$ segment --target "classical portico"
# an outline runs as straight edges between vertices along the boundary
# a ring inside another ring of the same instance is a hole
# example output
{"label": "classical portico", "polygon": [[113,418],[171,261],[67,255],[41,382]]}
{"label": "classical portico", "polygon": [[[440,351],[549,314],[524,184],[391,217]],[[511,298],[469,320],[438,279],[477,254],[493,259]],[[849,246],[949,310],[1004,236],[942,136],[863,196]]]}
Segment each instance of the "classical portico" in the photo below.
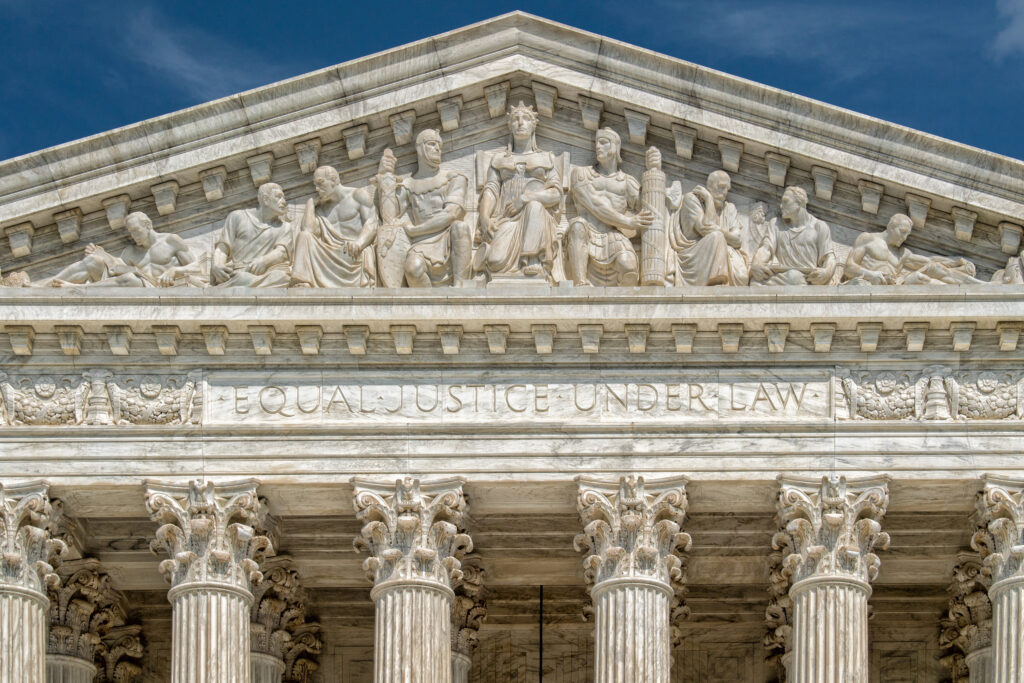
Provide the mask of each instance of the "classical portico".
{"label": "classical portico", "polygon": [[458,31],[0,164],[0,682],[351,683],[475,683],[534,680],[611,683],[956,681],[1017,683],[1021,673],[1024,404],[1024,279],[1021,258],[1024,163],[881,122],[518,12]]}

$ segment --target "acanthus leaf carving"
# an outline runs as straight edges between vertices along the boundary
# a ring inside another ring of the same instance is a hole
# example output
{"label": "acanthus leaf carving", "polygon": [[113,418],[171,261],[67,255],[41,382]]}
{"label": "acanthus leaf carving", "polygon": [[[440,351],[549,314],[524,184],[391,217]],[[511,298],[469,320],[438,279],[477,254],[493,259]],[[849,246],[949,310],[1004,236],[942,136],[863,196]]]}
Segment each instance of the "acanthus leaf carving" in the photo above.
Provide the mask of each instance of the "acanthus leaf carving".
{"label": "acanthus leaf carving", "polygon": [[145,651],[144,643],[141,635],[142,627],[134,624],[119,626],[111,629],[107,635],[103,637],[99,655],[100,662],[99,673],[94,683],[135,683],[140,680],[142,672],[141,661]]}
{"label": "acanthus leaf carving", "polygon": [[14,486],[5,486],[0,482],[0,565],[0,586],[6,584],[45,595],[49,588],[59,586],[60,578],[54,570],[61,556],[66,550],[65,542],[50,537],[48,525],[52,510],[48,494],[48,485],[41,481]]}
{"label": "acanthus leaf carving", "polygon": [[880,522],[888,506],[888,485],[886,479],[872,479],[850,482],[844,477],[822,477],[820,483],[780,477],[781,486],[777,506],[779,518],[785,522],[785,531],[792,544],[792,550],[783,560],[783,572],[795,583],[806,579],[822,577],[844,578],[869,583],[876,577],[881,562],[873,550],[888,548],[889,535],[881,530]]}
{"label": "acanthus leaf carving", "polygon": [[972,548],[979,552],[984,562],[984,571],[991,579],[993,584],[1012,579],[1024,579],[1024,483],[987,476],[984,488],[977,496],[976,505],[979,517],[983,525],[972,537]]}
{"label": "acanthus leaf carving", "polygon": [[966,656],[991,645],[992,633],[992,605],[988,595],[989,577],[985,575],[981,557],[972,553],[963,553],[953,571],[952,581],[948,589],[950,597],[948,610],[940,622],[939,645],[943,652],[941,662],[950,670],[953,683],[969,683],[969,673]]}
{"label": "acanthus leaf carving", "polygon": [[64,561],[57,572],[62,580],[59,586],[51,586],[48,591],[50,624],[47,649],[48,653],[74,657],[91,662],[100,654],[102,639],[115,627],[125,624],[126,616],[122,595],[113,588],[110,576],[101,570],[99,561],[93,558]]}
{"label": "acanthus leaf carving", "polygon": [[461,558],[473,548],[471,537],[463,531],[467,504],[462,491],[462,480],[456,479],[426,482],[406,477],[398,480],[391,486],[360,479],[354,480],[357,517],[363,525],[360,536],[355,537],[354,548],[372,554],[362,563],[368,579],[378,586],[385,583],[417,580],[433,582],[453,589],[462,581]]}
{"label": "acanthus leaf carving", "polygon": [[472,552],[462,559],[463,580],[456,589],[452,609],[452,651],[469,656],[476,647],[479,640],[479,630],[486,616],[487,610],[486,601],[487,591],[484,585],[485,570],[480,556]]}
{"label": "acanthus leaf carving", "polygon": [[257,494],[255,481],[216,485],[212,482],[193,480],[186,486],[150,482],[147,486],[146,505],[152,519],[160,525],[150,546],[154,553],[165,552],[171,557],[160,563],[160,570],[173,587],[195,583],[222,583],[248,591],[252,584],[262,580],[258,560],[272,550],[269,540],[260,531],[266,511]]}

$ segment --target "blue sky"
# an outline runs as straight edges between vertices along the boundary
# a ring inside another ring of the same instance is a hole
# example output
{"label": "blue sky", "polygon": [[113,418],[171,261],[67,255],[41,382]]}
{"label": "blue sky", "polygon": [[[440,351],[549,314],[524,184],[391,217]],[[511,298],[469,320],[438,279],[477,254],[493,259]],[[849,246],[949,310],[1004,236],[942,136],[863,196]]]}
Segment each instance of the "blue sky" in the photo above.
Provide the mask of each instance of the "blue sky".
{"label": "blue sky", "polygon": [[193,1],[0,0],[0,159],[16,156],[368,54],[518,9],[787,90],[1023,160],[1024,60],[1024,0],[861,0],[857,1],[707,0],[496,2],[394,2],[335,0],[329,2]]}

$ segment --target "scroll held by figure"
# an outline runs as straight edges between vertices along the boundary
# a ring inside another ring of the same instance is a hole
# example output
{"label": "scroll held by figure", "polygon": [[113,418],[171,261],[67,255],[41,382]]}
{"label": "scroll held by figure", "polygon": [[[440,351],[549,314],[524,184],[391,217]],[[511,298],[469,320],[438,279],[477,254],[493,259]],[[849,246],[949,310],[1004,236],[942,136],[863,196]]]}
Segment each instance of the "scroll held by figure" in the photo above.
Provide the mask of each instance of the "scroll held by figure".
{"label": "scroll held by figure", "polygon": [[157,232],[148,216],[141,212],[133,212],[126,217],[125,227],[133,243],[124,249],[119,257],[111,254],[98,245],[90,244],[85,248],[85,256],[80,260],[64,268],[51,279],[40,283],[55,286],[86,286],[90,285],[138,287],[205,286],[205,280],[197,259],[183,239],[177,235]]}
{"label": "scroll held by figure", "polygon": [[411,176],[398,178],[395,174],[396,158],[390,149],[385,150],[381,160],[376,182],[378,188],[381,217],[376,246],[382,285],[388,287],[402,287],[403,281],[411,287],[426,287],[462,284],[472,277],[472,228],[464,221],[470,181],[461,173],[441,168],[442,137],[435,129],[425,129],[416,137],[417,169]]}
{"label": "scroll held by figure", "polygon": [[836,260],[829,225],[813,216],[807,209],[808,197],[805,189],[795,186],[785,188],[780,204],[780,211],[784,226],[780,228],[773,223],[766,224],[765,235],[752,259],[750,283],[760,285],[830,285],[836,272]]}
{"label": "scroll held by figure", "polygon": [[514,276],[553,280],[558,237],[556,214],[562,203],[561,180],[554,153],[538,149],[536,138],[538,116],[532,107],[520,103],[509,111],[508,122],[510,141],[506,150],[494,154],[486,171],[486,179],[479,203],[479,238],[482,243],[475,260],[475,268],[491,276]]}
{"label": "scroll held by figure", "polygon": [[[630,240],[652,224],[654,216],[650,210],[641,210],[640,182],[619,168],[621,143],[620,136],[610,128],[602,128],[595,135],[596,166],[590,167],[577,167],[571,172],[570,189],[578,214],[570,223],[566,237],[568,258],[572,280],[577,285],[618,286],[635,286],[639,279],[638,255]],[[660,165],[660,154],[652,147],[651,161]]]}
{"label": "scroll held by figure", "polygon": [[736,206],[727,200],[732,181],[726,171],[718,170],[708,175],[706,186],[699,185],[682,197],[682,206],[675,211],[669,241],[675,257],[674,284],[696,286],[723,285],[741,286],[748,284],[748,261],[741,250],[743,242],[742,226]]}
{"label": "scroll held by figure", "polygon": [[287,287],[290,281],[289,264],[292,251],[293,229],[287,218],[287,206],[281,186],[273,183],[265,183],[258,188],[258,208],[236,210],[229,213],[215,246],[211,266],[211,284],[228,287]]}
{"label": "scroll held by figure", "polygon": [[337,170],[330,166],[321,166],[314,171],[314,185],[317,196],[307,201],[300,228],[295,235],[294,256],[291,271],[292,286],[311,287],[370,287],[375,283],[375,264],[371,245],[376,236],[377,216],[371,193],[363,188],[352,188],[342,185]]}

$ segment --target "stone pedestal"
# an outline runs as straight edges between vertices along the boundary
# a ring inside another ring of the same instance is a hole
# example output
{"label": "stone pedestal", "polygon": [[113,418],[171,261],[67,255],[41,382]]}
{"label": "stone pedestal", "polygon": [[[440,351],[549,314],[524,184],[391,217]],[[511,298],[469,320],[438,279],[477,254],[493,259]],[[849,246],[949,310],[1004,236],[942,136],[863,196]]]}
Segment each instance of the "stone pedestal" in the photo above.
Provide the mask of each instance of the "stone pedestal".
{"label": "stone pedestal", "polygon": [[92,663],[76,657],[50,654],[46,658],[46,683],[93,683],[97,673],[97,667]]}
{"label": "stone pedestal", "polygon": [[616,483],[579,478],[577,504],[585,531],[574,539],[577,550],[588,552],[584,562],[585,576],[591,587],[595,624],[595,657],[594,680],[598,683],[668,683],[670,679],[673,604],[682,579],[682,560],[678,553],[689,548],[691,538],[680,530],[687,506],[684,477],[645,483],[644,478],[623,477]]}
{"label": "stone pedestal", "polygon": [[261,579],[256,560],[269,546],[269,541],[254,530],[263,527],[264,512],[256,493],[256,482],[248,481],[222,485],[193,481],[187,486],[148,482],[146,504],[154,521],[162,523],[152,544],[154,551],[165,550],[172,558],[161,563],[161,570],[172,585],[167,597],[173,606],[171,683],[236,683],[250,678],[250,610],[253,600],[251,584]]}
{"label": "stone pedestal", "polygon": [[451,625],[454,588],[462,580],[461,557],[473,548],[469,536],[461,532],[466,505],[460,479],[424,482],[407,478],[388,485],[356,478],[354,482],[356,515],[364,525],[355,545],[372,553],[363,565],[368,577],[375,584],[370,594],[376,606],[375,629],[374,683],[448,683],[452,680]]}
{"label": "stone pedestal", "polygon": [[47,529],[51,511],[47,484],[40,481],[16,486],[0,486],[0,549],[4,558],[0,568],[0,681],[15,683],[42,683],[46,680],[45,667],[47,644],[47,617],[48,599],[45,593],[47,587],[60,583],[50,564],[64,549],[63,542],[50,538]]}
{"label": "stone pedestal", "polygon": [[793,605],[792,643],[786,679],[798,683],[865,683],[869,682],[868,617],[868,598],[871,592],[870,583],[877,575],[879,560],[873,552],[874,547],[886,548],[889,536],[881,531],[880,521],[888,504],[887,479],[869,479],[847,482],[844,477],[816,480],[782,477],[778,506],[778,514],[792,550],[783,561],[784,570],[793,582],[789,592]]}

